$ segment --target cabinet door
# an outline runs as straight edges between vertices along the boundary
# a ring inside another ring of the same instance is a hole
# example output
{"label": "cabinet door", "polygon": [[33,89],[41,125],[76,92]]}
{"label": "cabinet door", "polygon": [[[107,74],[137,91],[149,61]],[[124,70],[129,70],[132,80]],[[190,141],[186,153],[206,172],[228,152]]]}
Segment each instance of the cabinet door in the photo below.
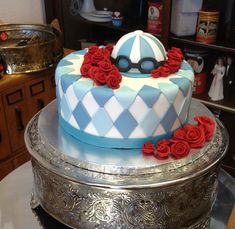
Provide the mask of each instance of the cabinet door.
{"label": "cabinet door", "polygon": [[28,152],[24,152],[20,154],[13,159],[13,161],[14,169],[15,169],[26,162],[30,160],[30,156]]}
{"label": "cabinet door", "polygon": [[30,118],[45,106],[49,103],[50,99],[49,93],[49,84],[47,80],[47,77],[42,77],[38,79],[36,79],[31,81],[26,84],[26,94],[28,106],[29,114]]}
{"label": "cabinet door", "polygon": [[11,151],[10,152],[10,147],[8,133],[6,124],[5,113],[3,105],[1,95],[0,98],[0,160],[9,156]]}
{"label": "cabinet door", "polygon": [[21,85],[11,89],[5,90],[3,93],[3,100],[5,111],[7,123],[7,127],[9,132],[9,135],[11,146],[12,151],[15,151],[19,149],[24,146],[24,131],[29,119],[28,111],[27,102],[25,98],[25,90],[23,85]]}
{"label": "cabinet door", "polygon": [[1,180],[14,169],[13,167],[13,163],[12,165],[11,161],[6,161],[8,162],[1,163],[0,166],[0,180]]}
{"label": "cabinet door", "polygon": [[55,76],[53,75],[48,77],[50,90],[50,99],[51,101],[55,99],[56,97],[56,91]]}

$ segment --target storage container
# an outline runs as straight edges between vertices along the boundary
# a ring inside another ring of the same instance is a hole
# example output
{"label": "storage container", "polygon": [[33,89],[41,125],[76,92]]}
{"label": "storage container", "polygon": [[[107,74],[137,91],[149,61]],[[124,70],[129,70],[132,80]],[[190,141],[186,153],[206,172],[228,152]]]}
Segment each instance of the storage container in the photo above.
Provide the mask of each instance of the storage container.
{"label": "storage container", "polygon": [[171,23],[171,29],[170,29],[172,33],[178,36],[185,36],[194,35],[196,31],[196,29],[198,13],[200,11],[202,4],[202,0],[173,0],[172,2]]}

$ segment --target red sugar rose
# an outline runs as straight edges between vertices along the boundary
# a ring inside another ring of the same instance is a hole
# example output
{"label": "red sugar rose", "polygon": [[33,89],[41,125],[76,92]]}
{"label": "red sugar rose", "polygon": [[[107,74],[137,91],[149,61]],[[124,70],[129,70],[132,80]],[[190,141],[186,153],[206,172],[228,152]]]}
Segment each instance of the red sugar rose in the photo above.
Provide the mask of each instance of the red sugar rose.
{"label": "red sugar rose", "polygon": [[108,44],[105,46],[105,50],[106,48],[109,52],[111,54],[113,50],[113,45],[112,44]]}
{"label": "red sugar rose", "polygon": [[101,49],[98,49],[91,57],[91,63],[94,64],[99,64],[97,63],[105,59],[105,55],[103,53]]}
{"label": "red sugar rose", "polygon": [[93,54],[99,49],[98,46],[92,46],[88,48],[88,52],[89,54]]}
{"label": "red sugar rose", "polygon": [[168,76],[171,72],[169,68],[165,66],[162,66],[156,69],[151,72],[152,73],[152,77],[155,78],[164,77]]}
{"label": "red sugar rose", "polygon": [[93,78],[94,82],[95,80],[96,85],[101,86],[101,85],[105,85],[106,83],[106,75],[103,71],[99,70],[100,71],[97,71]]}
{"label": "red sugar rose", "polygon": [[88,73],[89,77],[93,79],[96,73],[100,71],[100,69],[99,68],[95,66],[91,66],[91,67],[88,71]]}
{"label": "red sugar rose", "polygon": [[180,141],[175,141],[171,146],[171,154],[173,158],[178,159],[182,158],[188,155],[190,150],[190,148],[189,144],[185,141],[179,140]]}
{"label": "red sugar rose", "polygon": [[171,141],[178,140],[185,140],[186,137],[186,133],[184,128],[180,128],[180,129],[175,130],[173,134],[173,137],[172,137]]}
{"label": "red sugar rose", "polygon": [[184,57],[182,52],[179,48],[173,47],[167,52],[167,55],[168,59],[172,59],[177,60],[180,62],[182,61]]}
{"label": "red sugar rose", "polygon": [[113,73],[110,73],[106,76],[107,86],[113,89],[117,89],[121,86],[120,85],[122,78],[120,74],[119,73],[115,74],[115,72],[111,72]]}
{"label": "red sugar rose", "polygon": [[186,133],[186,137],[185,139],[189,144],[191,148],[200,148],[204,145],[205,141],[205,135],[203,129],[198,126],[193,126],[193,124],[191,128],[190,126],[190,130],[189,128]]}
{"label": "red sugar rose", "polygon": [[195,119],[194,120],[198,122],[199,124],[203,124],[215,126],[215,122],[210,118],[207,116],[197,116],[193,118]]}
{"label": "red sugar rose", "polygon": [[81,68],[80,69],[81,73],[83,77],[89,77],[89,69],[92,67],[91,64],[82,64]]}
{"label": "red sugar rose", "polygon": [[156,158],[160,160],[162,160],[168,158],[170,153],[170,147],[168,145],[160,144],[156,149],[155,154]]}
{"label": "red sugar rose", "polygon": [[91,55],[88,53],[87,52],[84,56],[83,64],[91,64]]}
{"label": "red sugar rose", "polygon": [[148,142],[147,142],[143,144],[142,147],[142,152],[145,154],[153,154],[155,150],[154,147],[154,145],[152,143]]}
{"label": "red sugar rose", "polygon": [[157,143],[157,146],[164,145],[169,145],[170,143],[170,141],[166,139],[161,139],[163,140],[159,140]]}
{"label": "red sugar rose", "polygon": [[109,58],[110,54],[110,53],[107,49],[103,48],[101,48],[102,52],[105,57]]}
{"label": "red sugar rose", "polygon": [[214,125],[204,124],[200,124],[199,127],[201,127],[203,129],[205,136],[205,141],[210,141],[212,138],[214,134],[214,130],[215,126]]}
{"label": "red sugar rose", "polygon": [[99,68],[103,71],[105,72],[109,72],[113,70],[113,67],[111,63],[107,61],[100,61],[98,64]]}

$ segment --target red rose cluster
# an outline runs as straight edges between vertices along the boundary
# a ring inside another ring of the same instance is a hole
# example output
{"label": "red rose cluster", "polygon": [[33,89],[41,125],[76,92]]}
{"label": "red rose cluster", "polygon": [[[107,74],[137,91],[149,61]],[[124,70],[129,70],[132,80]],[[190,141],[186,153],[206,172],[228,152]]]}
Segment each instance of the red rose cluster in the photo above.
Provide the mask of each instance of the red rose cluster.
{"label": "red rose cluster", "polygon": [[112,64],[110,60],[110,55],[112,51],[113,47],[112,45],[108,45],[103,48],[99,48],[98,46],[92,46],[88,48],[88,52],[84,55],[84,60],[83,62],[80,70],[83,77],[87,77],[93,79],[96,84],[96,85],[100,86],[101,85],[106,85],[112,89],[116,89],[120,87],[120,85],[122,78],[118,70],[115,65]]}
{"label": "red rose cluster", "polygon": [[142,152],[146,155],[154,155],[157,159],[161,160],[166,159],[170,156],[175,159],[179,159],[184,157],[189,154],[190,149],[195,148],[202,148],[204,144],[212,139],[214,133],[215,123],[213,120],[206,116],[197,116],[193,118],[198,123],[197,125],[187,124],[182,128],[176,130],[173,134],[172,138],[169,140],[164,139],[157,142],[157,144],[155,145],[149,142],[144,143],[142,146]]}
{"label": "red rose cluster", "polygon": [[173,47],[167,52],[168,61],[167,59],[167,62],[165,64],[156,69],[152,70],[151,75],[153,78],[166,77],[176,72],[180,69],[181,63],[182,62],[184,57],[182,52],[179,48]]}

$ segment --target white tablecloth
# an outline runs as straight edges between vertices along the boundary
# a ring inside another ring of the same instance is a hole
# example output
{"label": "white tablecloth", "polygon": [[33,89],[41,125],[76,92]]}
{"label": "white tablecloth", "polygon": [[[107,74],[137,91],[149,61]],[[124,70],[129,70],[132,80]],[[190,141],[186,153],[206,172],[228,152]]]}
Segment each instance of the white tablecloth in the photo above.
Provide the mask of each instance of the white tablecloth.
{"label": "white tablecloth", "polygon": [[15,170],[3,179],[0,183],[0,229],[40,229],[39,223],[31,210],[30,205],[31,194],[32,190],[33,178],[31,164],[31,162],[27,162]]}

